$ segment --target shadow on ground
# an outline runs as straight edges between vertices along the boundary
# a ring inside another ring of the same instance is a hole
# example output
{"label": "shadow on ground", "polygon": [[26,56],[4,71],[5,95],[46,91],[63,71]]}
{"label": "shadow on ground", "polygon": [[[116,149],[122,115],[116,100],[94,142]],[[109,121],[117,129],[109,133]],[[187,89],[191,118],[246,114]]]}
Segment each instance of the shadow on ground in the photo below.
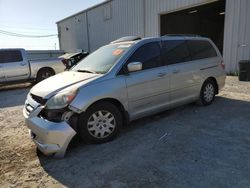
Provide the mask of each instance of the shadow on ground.
{"label": "shadow on ground", "polygon": [[221,97],[217,97],[213,105],[206,107],[202,107],[195,105],[189,105],[138,120],[125,127],[117,139],[108,143],[97,145],[88,145],[81,143],[76,138],[69,148],[67,156],[62,159],[56,159],[39,156],[40,163],[48,174],[67,187],[180,187],[250,187],[250,112],[250,102],[229,99]]}
{"label": "shadow on ground", "polygon": [[23,83],[25,84],[9,85],[5,85],[7,86],[0,85],[0,108],[13,107],[23,105],[26,99],[27,95],[29,91],[32,86],[32,84],[28,83]]}

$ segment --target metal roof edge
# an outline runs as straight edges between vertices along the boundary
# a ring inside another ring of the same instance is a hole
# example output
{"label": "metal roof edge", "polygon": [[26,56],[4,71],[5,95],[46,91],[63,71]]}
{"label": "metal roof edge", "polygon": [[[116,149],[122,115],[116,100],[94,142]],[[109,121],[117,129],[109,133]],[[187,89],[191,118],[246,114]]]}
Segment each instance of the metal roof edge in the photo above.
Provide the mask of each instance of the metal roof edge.
{"label": "metal roof edge", "polygon": [[101,6],[114,0],[105,0],[105,1],[98,4],[92,6],[88,8],[74,14],[62,19],[62,20],[57,21],[56,24],[60,24],[59,23],[64,21],[68,19],[78,15],[89,11],[96,8]]}

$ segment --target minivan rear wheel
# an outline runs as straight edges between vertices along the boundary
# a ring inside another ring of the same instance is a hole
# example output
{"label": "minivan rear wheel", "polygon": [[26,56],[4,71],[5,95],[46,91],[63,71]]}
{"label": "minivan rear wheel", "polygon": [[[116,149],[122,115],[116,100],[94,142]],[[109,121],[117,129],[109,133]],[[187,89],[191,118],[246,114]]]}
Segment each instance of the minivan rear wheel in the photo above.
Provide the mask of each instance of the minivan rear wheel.
{"label": "minivan rear wheel", "polygon": [[95,104],[89,108],[86,112],[80,115],[78,123],[78,131],[81,138],[87,142],[92,143],[103,143],[111,140],[115,138],[115,136],[119,133],[122,123],[122,115],[118,108],[114,105],[112,103],[106,102],[100,102],[96,104]]}
{"label": "minivan rear wheel", "polygon": [[210,105],[214,100],[216,91],[216,87],[214,82],[211,80],[206,80],[203,85],[201,89],[200,96],[200,98],[199,103],[206,106],[206,105]]}

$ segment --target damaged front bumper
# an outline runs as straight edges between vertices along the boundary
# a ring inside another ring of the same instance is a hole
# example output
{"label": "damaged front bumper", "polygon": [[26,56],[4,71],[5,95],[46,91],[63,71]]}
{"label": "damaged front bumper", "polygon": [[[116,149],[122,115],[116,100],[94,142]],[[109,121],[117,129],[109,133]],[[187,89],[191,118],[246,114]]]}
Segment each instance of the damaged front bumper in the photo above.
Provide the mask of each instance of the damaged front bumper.
{"label": "damaged front bumper", "polygon": [[40,151],[46,155],[53,155],[57,157],[63,157],[65,154],[68,146],[71,140],[74,136],[76,133],[74,129],[66,122],[65,121],[59,122],[55,122],[49,121],[40,117],[39,116],[40,112],[45,108],[38,103],[29,95],[25,103],[25,106],[23,110],[23,116],[24,114],[26,124],[30,130],[30,134],[32,139],[37,146]]}

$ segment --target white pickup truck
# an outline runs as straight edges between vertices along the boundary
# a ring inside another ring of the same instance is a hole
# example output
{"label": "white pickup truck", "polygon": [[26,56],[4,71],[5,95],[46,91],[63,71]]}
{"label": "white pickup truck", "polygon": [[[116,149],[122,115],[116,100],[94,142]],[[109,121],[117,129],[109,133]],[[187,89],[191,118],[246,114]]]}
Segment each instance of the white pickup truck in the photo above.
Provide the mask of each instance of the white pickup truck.
{"label": "white pickup truck", "polygon": [[62,61],[64,59],[60,58],[56,58],[44,60],[29,60],[26,51],[23,49],[0,49],[0,85],[2,84],[6,84],[14,82],[14,83],[18,82],[33,81],[38,82],[58,73],[62,72],[65,70],[65,66]]}

